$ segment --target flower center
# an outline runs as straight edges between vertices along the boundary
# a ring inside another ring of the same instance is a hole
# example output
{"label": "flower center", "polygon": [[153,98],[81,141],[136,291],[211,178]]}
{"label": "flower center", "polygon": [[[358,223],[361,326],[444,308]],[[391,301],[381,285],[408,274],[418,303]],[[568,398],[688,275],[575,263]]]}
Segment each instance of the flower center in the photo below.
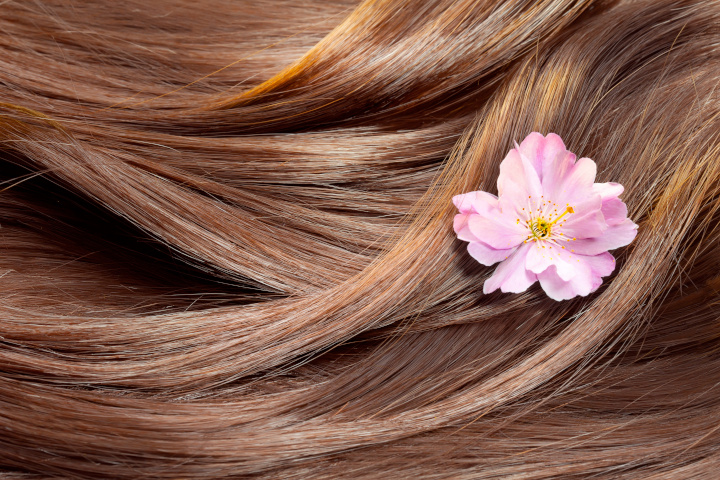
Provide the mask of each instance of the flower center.
{"label": "flower center", "polygon": [[[536,217],[530,213],[530,217],[526,223],[530,230],[530,234],[525,242],[529,240],[541,240],[550,239],[552,235],[552,227],[568,213],[572,214],[574,211],[573,207],[568,205],[565,211],[557,217],[553,218],[553,212],[546,216],[547,209],[540,214],[540,216]],[[545,207],[551,205],[551,202],[546,202]],[[560,235],[564,235],[561,232]]]}
{"label": "flower center", "polygon": [[550,236],[551,228],[551,224],[545,220],[540,218],[531,223],[530,228],[533,235],[536,238],[542,239]]}

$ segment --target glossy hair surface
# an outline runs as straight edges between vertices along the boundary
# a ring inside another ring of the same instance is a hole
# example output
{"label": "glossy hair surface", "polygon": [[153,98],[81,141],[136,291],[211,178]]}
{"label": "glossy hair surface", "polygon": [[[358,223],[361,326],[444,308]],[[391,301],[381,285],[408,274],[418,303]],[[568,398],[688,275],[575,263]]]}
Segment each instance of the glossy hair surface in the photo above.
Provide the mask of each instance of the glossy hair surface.
{"label": "glossy hair surface", "polygon": [[[652,479],[713,478],[720,467],[720,92],[720,2],[703,0],[378,0],[138,1],[8,0],[0,9],[0,478],[168,478]],[[615,252],[617,268],[596,293],[564,302],[550,300],[537,285],[522,294],[482,294],[482,283],[493,271],[474,262],[452,232],[452,195],[477,189],[494,192],[500,162],[514,143],[533,131],[559,133],[571,150],[596,161],[599,182],[618,181],[639,235],[631,245]]]}

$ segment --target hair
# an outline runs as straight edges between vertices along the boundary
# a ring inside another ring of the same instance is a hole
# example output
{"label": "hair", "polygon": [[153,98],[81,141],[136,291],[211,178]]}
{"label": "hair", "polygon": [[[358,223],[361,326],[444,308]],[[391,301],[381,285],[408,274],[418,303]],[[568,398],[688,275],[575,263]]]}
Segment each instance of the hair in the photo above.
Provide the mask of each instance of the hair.
{"label": "hair", "polygon": [[[409,478],[436,479],[549,478],[647,479],[714,478],[720,466],[720,160],[720,2],[704,0],[366,0],[362,2],[313,0],[130,0],[126,1],[6,0],[0,12],[0,479]],[[595,294],[563,302],[550,301],[537,285],[520,294],[482,294],[482,283],[494,270],[475,263],[452,231],[453,195],[473,190],[493,191],[504,153],[531,131],[559,133],[571,150],[598,162],[598,181],[618,181],[639,235],[630,246],[614,251],[618,267]]]}

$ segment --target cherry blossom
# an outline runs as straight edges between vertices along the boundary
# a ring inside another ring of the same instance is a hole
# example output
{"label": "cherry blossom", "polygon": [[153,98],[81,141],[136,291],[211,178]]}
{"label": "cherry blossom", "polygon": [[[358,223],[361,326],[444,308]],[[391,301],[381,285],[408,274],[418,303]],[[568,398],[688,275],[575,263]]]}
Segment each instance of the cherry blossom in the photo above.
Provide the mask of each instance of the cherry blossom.
{"label": "cherry blossom", "polygon": [[538,280],[549,297],[558,301],[588,295],[601,285],[603,277],[610,275],[615,268],[615,258],[607,251],[627,245],[635,238],[638,226],[627,217],[627,206],[618,198],[624,189],[619,183],[594,183],[597,165],[589,158],[576,159],[576,155],[568,151],[559,135],[551,133],[546,136],[533,132],[509,152],[501,164],[498,180],[498,197],[480,190],[455,196],[453,202],[459,211],[454,220],[454,229],[459,239],[468,242],[468,252],[476,260],[487,267],[500,262],[493,275],[484,282],[483,292],[489,293],[499,289],[503,292],[523,292]]}

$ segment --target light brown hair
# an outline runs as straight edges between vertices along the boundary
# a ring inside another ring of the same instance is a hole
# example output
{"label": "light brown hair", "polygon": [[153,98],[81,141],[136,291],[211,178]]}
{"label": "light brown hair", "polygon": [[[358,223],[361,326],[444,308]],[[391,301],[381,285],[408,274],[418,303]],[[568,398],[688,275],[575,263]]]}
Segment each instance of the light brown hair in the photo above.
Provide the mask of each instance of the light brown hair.
{"label": "light brown hair", "polygon": [[[650,479],[713,478],[720,465],[720,322],[720,127],[720,2],[670,0],[367,0],[361,3],[317,0],[72,2],[65,0],[8,1],[0,3],[0,356],[0,478],[469,478],[549,478]],[[569,149],[598,162],[598,181],[618,181],[639,235],[632,245],[614,252],[618,266],[596,294],[563,302],[550,301],[537,286],[521,294],[482,294],[482,283],[493,270],[475,263],[452,233],[452,195],[478,189],[494,192],[500,162],[509,148],[531,131],[561,134]]]}

